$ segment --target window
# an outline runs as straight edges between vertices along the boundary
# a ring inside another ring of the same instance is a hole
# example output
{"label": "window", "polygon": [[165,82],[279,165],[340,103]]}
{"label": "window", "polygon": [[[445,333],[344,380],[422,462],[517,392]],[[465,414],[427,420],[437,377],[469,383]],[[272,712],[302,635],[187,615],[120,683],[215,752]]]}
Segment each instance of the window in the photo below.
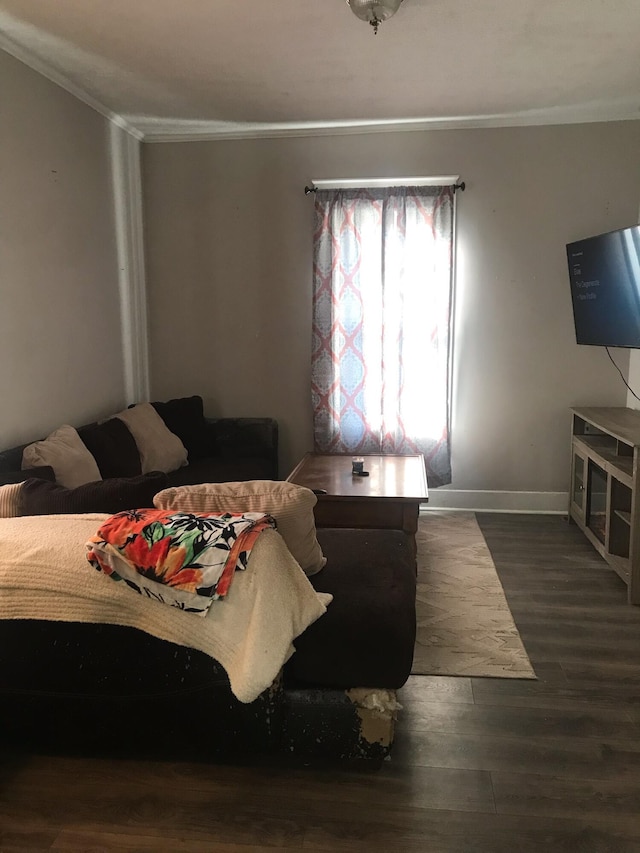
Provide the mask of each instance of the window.
{"label": "window", "polygon": [[327,453],[424,453],[430,486],[451,482],[449,439],[450,330],[452,281],[454,187],[423,187],[317,190],[315,206],[312,380],[315,451]]}

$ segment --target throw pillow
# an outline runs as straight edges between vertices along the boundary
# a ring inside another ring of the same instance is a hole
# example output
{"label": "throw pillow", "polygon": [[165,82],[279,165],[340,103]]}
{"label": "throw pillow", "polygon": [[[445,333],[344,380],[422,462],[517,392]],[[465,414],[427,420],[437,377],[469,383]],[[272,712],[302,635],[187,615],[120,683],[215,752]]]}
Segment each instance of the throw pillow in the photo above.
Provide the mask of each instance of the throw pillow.
{"label": "throw pillow", "polygon": [[0,472],[0,486],[8,484],[20,483],[30,478],[38,478],[51,481],[55,481],[55,474],[53,469],[49,466],[40,466],[34,468],[26,469],[19,471],[6,471]]}
{"label": "throw pillow", "polygon": [[161,418],[150,403],[140,403],[115,415],[126,425],[133,436],[139,452],[142,470],[142,474],[154,471],[162,471],[168,473],[188,464],[187,451],[179,438],[169,430]]}
{"label": "throw pillow", "polygon": [[169,488],[157,494],[154,499],[154,505],[159,509],[173,509],[190,512],[217,513],[226,512],[263,512],[272,515],[276,521],[278,531],[287,545],[288,549],[307,575],[312,575],[321,570],[326,562],[317,539],[313,508],[317,501],[316,495],[309,489],[285,481],[254,480],[242,482],[215,483]]}
{"label": "throw pillow", "polygon": [[58,484],[36,479],[30,479],[19,485],[20,489],[18,514],[22,516],[98,512],[115,513],[135,508],[152,508],[154,495],[167,486],[167,476],[162,472],[154,472],[149,474],[130,478],[113,478],[85,484],[73,489],[68,489]]}
{"label": "throw pillow", "polygon": [[102,479],[97,463],[80,438],[75,428],[69,425],[62,425],[45,439],[28,445],[23,451],[22,468],[26,469],[38,466],[51,466],[55,473],[56,481],[67,488],[73,488],[82,484]]}
{"label": "throw pillow", "polygon": [[19,482],[17,483],[0,486],[0,518],[12,518],[20,515],[20,494],[23,484]]}
{"label": "throw pillow", "polygon": [[151,402],[152,406],[160,416],[169,430],[179,437],[187,450],[189,462],[209,456],[213,451],[211,430],[208,429],[204,414],[203,400],[201,396],[195,396],[173,399],[163,402]]}
{"label": "throw pillow", "polygon": [[142,473],[140,455],[134,438],[124,422],[115,416],[103,422],[91,424],[78,429],[79,436],[96,461],[103,479],[118,477],[133,477],[138,476]]}

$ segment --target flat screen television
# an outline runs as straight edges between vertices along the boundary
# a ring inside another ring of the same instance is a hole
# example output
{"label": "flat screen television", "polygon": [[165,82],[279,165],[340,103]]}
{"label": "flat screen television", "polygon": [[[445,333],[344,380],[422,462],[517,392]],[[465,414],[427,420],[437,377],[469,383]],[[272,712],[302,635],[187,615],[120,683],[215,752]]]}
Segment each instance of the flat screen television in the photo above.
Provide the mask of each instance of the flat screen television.
{"label": "flat screen television", "polygon": [[577,344],[617,347],[640,348],[640,226],[634,226],[569,243],[566,247]]}

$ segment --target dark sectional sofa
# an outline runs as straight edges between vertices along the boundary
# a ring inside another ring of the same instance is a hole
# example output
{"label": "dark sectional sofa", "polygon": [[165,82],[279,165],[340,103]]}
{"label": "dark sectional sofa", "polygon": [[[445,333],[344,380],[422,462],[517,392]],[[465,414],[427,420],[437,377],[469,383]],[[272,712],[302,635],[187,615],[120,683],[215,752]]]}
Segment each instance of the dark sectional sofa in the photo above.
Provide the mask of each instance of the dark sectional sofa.
{"label": "dark sectional sofa", "polygon": [[[272,418],[205,418],[202,397],[194,395],[190,397],[151,403],[169,430],[180,438],[188,452],[189,464],[166,474],[166,486],[173,486],[209,482],[220,482],[253,479],[278,479],[278,423]],[[141,464],[135,440],[123,422],[115,417],[78,427],[78,434],[96,461],[102,477],[106,479],[123,479],[141,476]],[[0,485],[20,481],[32,476],[50,481],[55,480],[53,470],[47,467],[22,471],[22,455],[27,443],[0,452]]]}
{"label": "dark sectional sofa", "polygon": [[[395,690],[404,684],[410,672],[415,638],[415,562],[408,538],[400,531],[378,530],[319,529],[317,536],[328,562],[325,568],[309,579],[318,592],[331,592],[335,598],[326,613],[295,641],[296,651],[275,684],[255,701],[245,706],[234,698],[224,669],[202,652],[177,646],[130,628],[109,625],[20,620],[0,620],[0,730],[11,739],[18,737],[42,748],[123,751],[128,754],[209,757],[248,750],[339,757],[381,758],[388,754],[393,739]],[[103,473],[119,472],[113,481],[143,482],[153,495],[168,483],[277,478],[277,424],[268,418],[204,420],[206,427],[187,433],[184,419],[173,420],[161,404],[153,406],[189,449],[189,465],[174,473],[122,476],[122,468],[107,467],[107,453],[96,444],[96,433],[87,439]],[[58,509],[43,499],[38,508],[43,512],[119,511],[122,493],[113,504],[107,499],[109,480],[89,507],[70,500],[70,491],[81,497],[83,487],[58,493]],[[21,447],[0,453],[0,472],[15,473]],[[87,438],[94,424],[78,431]],[[32,491],[42,495],[42,480]],[[172,404],[184,414],[188,407]]]}
{"label": "dark sectional sofa", "polygon": [[12,742],[18,740],[43,749],[122,753],[129,755],[208,759],[244,753],[277,753],[342,758],[382,759],[391,750],[394,728],[393,700],[383,711],[366,707],[355,688],[381,688],[366,692],[386,702],[406,680],[410,672],[415,634],[415,574],[413,558],[404,534],[395,531],[335,530],[318,530],[318,538],[328,559],[326,568],[309,579],[318,591],[333,592],[334,600],[325,614],[294,642],[297,650],[284,668],[281,679],[251,704],[240,703],[233,695],[224,669],[204,653],[160,640],[131,628],[111,625],[17,620],[0,621],[0,731]]}

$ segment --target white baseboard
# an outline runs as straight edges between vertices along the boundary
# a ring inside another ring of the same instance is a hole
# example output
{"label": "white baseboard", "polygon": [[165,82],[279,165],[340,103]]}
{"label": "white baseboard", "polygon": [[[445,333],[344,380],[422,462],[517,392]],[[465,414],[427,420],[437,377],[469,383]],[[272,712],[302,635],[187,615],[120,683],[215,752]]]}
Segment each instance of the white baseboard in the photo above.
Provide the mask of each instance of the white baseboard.
{"label": "white baseboard", "polygon": [[428,504],[421,504],[421,513],[442,509],[486,512],[563,514],[567,514],[569,497],[567,492],[492,491],[440,489],[430,490]]}

